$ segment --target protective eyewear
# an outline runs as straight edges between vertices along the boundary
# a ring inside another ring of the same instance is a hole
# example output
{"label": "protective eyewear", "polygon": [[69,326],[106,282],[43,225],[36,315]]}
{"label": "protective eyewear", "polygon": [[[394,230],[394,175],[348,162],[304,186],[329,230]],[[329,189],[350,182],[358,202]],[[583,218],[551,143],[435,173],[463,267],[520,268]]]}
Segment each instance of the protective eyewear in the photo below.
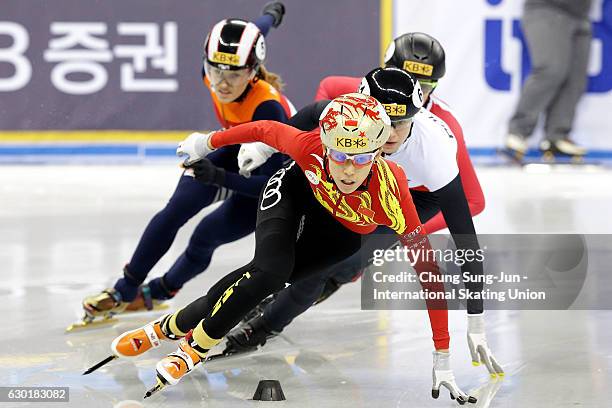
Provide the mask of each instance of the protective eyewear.
{"label": "protective eyewear", "polygon": [[396,130],[402,130],[408,127],[409,127],[412,122],[412,119],[404,119],[406,120],[391,121],[391,126]]}
{"label": "protective eyewear", "polygon": [[418,79],[418,81],[421,87],[424,91],[431,91],[437,87],[438,81],[436,80],[426,80]]}
{"label": "protective eyewear", "polygon": [[378,152],[363,153],[357,154],[349,154],[331,149],[328,149],[328,153],[331,160],[335,163],[340,165],[345,164],[348,160],[352,160],[354,167],[361,167],[366,166],[373,162]]}
{"label": "protective eyewear", "polygon": [[251,72],[251,70],[247,68],[238,70],[223,70],[211,65],[206,61],[204,65],[206,75],[210,81],[214,85],[218,85],[224,81],[231,86],[238,85],[248,80]]}

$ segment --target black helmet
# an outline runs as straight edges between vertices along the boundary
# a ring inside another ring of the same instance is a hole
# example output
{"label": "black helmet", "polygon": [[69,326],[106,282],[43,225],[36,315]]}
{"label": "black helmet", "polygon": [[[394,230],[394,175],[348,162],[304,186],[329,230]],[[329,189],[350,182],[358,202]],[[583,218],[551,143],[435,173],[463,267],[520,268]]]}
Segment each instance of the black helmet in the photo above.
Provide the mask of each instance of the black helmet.
{"label": "black helmet", "polygon": [[221,69],[228,70],[236,70],[246,68],[256,69],[265,60],[266,49],[264,37],[255,24],[239,19],[229,19],[223,20],[216,24],[208,35],[205,42],[204,49],[204,62]]}
{"label": "black helmet", "polygon": [[385,54],[385,66],[392,66],[401,68],[413,74],[417,79],[434,80],[438,80],[444,76],[445,72],[445,53],[443,48],[439,42],[434,38],[427,34],[418,32],[404,34],[396,38],[388,47]]}
{"label": "black helmet", "polygon": [[423,94],[420,86],[417,80],[409,73],[401,69],[394,67],[386,67],[384,68],[377,68],[371,71],[362,79],[359,92],[370,95],[379,101],[385,109],[392,122],[406,120],[412,118],[419,110],[423,104]]}

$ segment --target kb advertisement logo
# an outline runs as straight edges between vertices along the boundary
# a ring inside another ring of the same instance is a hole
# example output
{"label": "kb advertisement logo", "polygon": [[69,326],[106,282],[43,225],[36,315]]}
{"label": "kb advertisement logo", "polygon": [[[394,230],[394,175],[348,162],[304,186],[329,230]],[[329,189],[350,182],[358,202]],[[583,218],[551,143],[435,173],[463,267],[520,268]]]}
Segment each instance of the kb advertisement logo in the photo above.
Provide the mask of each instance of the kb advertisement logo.
{"label": "kb advertisement logo", "polygon": [[[484,71],[486,82],[491,88],[501,91],[510,91],[513,75],[520,75],[521,84],[524,82],[531,69],[531,64],[527,45],[521,27],[519,19],[505,20],[499,18],[495,19],[485,19],[484,54]],[[597,62],[600,71],[589,77],[587,91],[591,93],[604,93],[612,90],[612,0],[603,0],[601,16],[603,16],[601,21],[592,21],[592,27],[593,37],[590,51],[592,55],[591,60]],[[519,41],[521,48],[521,55],[520,72],[507,72],[503,67],[502,61],[503,49],[512,41]],[[490,6],[499,6],[505,0],[486,0]],[[511,32],[511,39],[509,35],[504,36],[504,30]],[[503,24],[512,24],[509,30]]]}

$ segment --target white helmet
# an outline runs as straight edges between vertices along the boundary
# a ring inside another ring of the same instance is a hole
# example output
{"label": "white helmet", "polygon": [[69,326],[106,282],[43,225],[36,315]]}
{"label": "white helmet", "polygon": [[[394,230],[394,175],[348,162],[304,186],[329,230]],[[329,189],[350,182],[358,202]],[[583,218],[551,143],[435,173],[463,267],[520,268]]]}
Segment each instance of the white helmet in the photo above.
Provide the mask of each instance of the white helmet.
{"label": "white helmet", "polygon": [[335,150],[351,154],[372,152],[383,146],[387,141],[390,135],[390,120],[383,106],[373,97],[358,93],[351,93],[337,97],[329,103],[322,113],[319,119],[320,133],[323,145]]}

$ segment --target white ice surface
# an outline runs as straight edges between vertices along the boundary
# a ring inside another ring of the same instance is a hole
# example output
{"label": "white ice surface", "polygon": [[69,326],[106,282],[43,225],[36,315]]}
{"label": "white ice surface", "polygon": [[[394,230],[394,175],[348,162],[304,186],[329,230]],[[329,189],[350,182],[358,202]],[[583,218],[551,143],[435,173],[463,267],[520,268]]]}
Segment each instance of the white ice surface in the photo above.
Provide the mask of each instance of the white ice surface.
{"label": "white ice surface", "polygon": [[[63,334],[64,327],[79,317],[79,305],[82,297],[113,283],[129,258],[146,223],[167,201],[180,175],[178,167],[168,164],[135,166],[0,166],[0,316],[4,317],[0,339],[0,386],[70,386],[70,405],[76,407],[110,407],[124,399],[140,400],[146,389],[154,383],[154,363],[174,347],[170,344],[135,360],[115,362],[91,376],[81,376],[82,370],[108,355],[110,342],[117,334],[146,322],[151,316],[129,318],[114,327],[78,334]],[[252,355],[207,364],[178,385],[143,403],[148,407],[212,407],[273,405],[297,407],[455,407],[445,391],[437,401],[431,398],[431,339],[426,313],[418,311],[361,311],[359,284],[348,285],[326,303],[311,309],[262,350]],[[491,383],[484,367],[472,368],[465,338],[465,313],[451,312],[453,366],[460,385],[480,398],[478,407],[609,407],[609,386],[612,382],[612,313],[608,311],[493,311],[486,313],[489,343],[508,373],[505,380]],[[479,168],[478,172],[486,197],[486,210],[475,219],[479,233],[561,232],[612,233],[612,172],[584,167],[566,167],[557,169]],[[220,276],[251,259],[253,247],[252,236],[217,250],[210,269],[185,287],[172,303],[177,308],[205,292]],[[259,403],[250,401],[259,379],[280,379],[288,401],[280,403]],[[155,268],[151,276],[163,273],[183,250],[198,217],[182,229],[170,251]],[[60,406],[64,404],[4,404],[0,406]]]}

